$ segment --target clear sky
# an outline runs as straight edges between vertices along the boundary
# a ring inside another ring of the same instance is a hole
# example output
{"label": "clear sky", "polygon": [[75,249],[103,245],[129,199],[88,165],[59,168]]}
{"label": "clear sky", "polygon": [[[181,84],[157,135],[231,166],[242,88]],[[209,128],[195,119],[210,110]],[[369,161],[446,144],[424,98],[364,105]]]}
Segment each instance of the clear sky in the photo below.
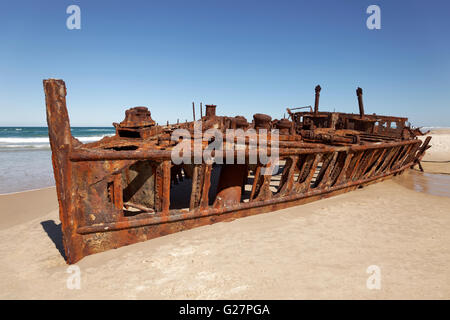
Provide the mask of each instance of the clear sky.
{"label": "clear sky", "polygon": [[[134,106],[148,106],[157,122],[192,120],[192,101],[218,105],[217,114],[244,115],[250,120],[254,113],[267,113],[276,118],[282,117],[286,107],[304,106],[314,104],[314,86],[322,85],[321,108],[329,111],[358,112],[355,90],[358,85],[364,88],[365,112],[409,117],[412,124],[418,126],[450,126],[450,1],[398,0],[381,1],[349,0],[311,1],[195,0],[173,1],[54,0],[0,1],[0,126],[46,125],[44,94],[41,81],[46,78],[60,78],[66,81],[68,107],[72,126],[104,126],[123,119],[125,109]],[[66,27],[67,7],[73,3],[81,7],[81,30],[70,30]],[[381,7],[381,30],[370,30],[366,27],[367,7],[375,3]]]}

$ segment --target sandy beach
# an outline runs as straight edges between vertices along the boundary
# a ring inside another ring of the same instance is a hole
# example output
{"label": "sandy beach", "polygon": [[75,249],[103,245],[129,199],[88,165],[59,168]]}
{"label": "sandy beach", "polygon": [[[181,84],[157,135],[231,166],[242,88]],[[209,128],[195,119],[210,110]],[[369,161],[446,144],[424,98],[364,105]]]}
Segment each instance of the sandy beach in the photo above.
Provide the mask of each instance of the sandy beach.
{"label": "sandy beach", "polygon": [[[352,192],[300,206],[194,229],[86,257],[76,264],[81,271],[81,289],[67,288],[68,266],[64,260],[55,188],[50,188],[0,196],[0,299],[282,299],[450,299],[450,174],[450,138],[450,129],[432,132],[432,147],[424,159],[425,175],[415,170],[389,180],[362,188]],[[369,290],[365,284],[370,275],[366,271],[371,264],[379,267],[381,289]]]}
{"label": "sandy beach", "polygon": [[[425,171],[429,173],[443,173],[450,174],[450,129],[441,129],[430,132],[430,135],[432,135],[432,141],[431,143],[433,147],[428,150],[423,159],[422,164]],[[420,140],[424,140],[426,136],[422,136]]]}

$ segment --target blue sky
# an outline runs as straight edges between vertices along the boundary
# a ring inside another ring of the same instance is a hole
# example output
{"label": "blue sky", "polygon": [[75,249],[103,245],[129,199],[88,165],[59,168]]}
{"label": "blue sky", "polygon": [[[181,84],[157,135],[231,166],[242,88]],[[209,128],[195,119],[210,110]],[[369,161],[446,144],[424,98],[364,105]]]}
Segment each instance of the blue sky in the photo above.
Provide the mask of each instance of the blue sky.
{"label": "blue sky", "polygon": [[[32,0],[1,1],[0,8],[0,126],[46,125],[42,79],[59,78],[66,80],[68,107],[72,126],[108,125],[123,120],[125,108],[142,105],[148,106],[157,122],[192,120],[191,103],[217,104],[217,114],[243,115],[250,119],[254,113],[267,113],[276,118],[282,117],[286,107],[304,106],[314,104],[314,88],[316,84],[322,85],[321,104],[323,110],[350,112],[358,112],[355,90],[358,85],[364,88],[365,112],[409,117],[412,124],[418,126],[450,126],[450,10],[449,1],[396,0],[382,1],[348,0],[342,1],[256,1],[246,0],[172,1]],[[66,25],[66,8],[73,3],[81,7],[81,30],[67,30]],[[375,3],[381,7],[381,30],[369,30],[366,26],[366,7]]]}

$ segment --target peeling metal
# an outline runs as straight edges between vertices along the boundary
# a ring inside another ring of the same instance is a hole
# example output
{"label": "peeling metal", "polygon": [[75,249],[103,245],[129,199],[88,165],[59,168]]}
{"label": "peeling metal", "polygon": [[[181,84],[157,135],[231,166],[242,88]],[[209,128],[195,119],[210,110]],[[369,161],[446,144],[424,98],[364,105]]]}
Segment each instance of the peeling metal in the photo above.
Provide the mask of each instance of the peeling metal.
{"label": "peeling metal", "polygon": [[[362,97],[362,88],[357,90],[359,114],[319,111],[320,85],[315,88],[315,106],[307,111],[294,111],[300,108],[287,109],[289,119],[274,119],[264,114],[255,114],[251,123],[241,116],[231,117],[216,115],[216,105],[205,105],[205,116],[200,106],[200,119],[203,131],[213,127],[224,132],[228,129],[255,130],[260,139],[255,148],[251,148],[249,138],[242,142],[245,163],[222,164],[204,161],[200,164],[173,164],[170,151],[179,143],[170,139],[174,129],[185,129],[193,133],[195,122],[157,125],[146,107],[137,107],[127,110],[124,121],[114,124],[116,135],[93,143],[84,144],[72,137],[66,104],[66,87],[62,80],[49,79],[44,81],[48,127],[67,263],[75,263],[84,256],[207,224],[285,208],[353,190],[357,187],[386,179],[418,164],[429,147],[429,136],[423,143],[417,137],[421,132],[408,126],[406,118],[365,114]],[[279,147],[280,171],[264,176],[261,171],[269,164],[250,163],[249,159],[262,148],[261,143],[267,142],[268,155],[274,142],[269,134],[266,141],[260,134],[260,129],[279,129]],[[184,206],[172,208],[177,189],[187,185],[191,187]],[[208,142],[202,141],[201,152],[208,146]],[[193,151],[189,156],[193,159],[198,155]],[[236,149],[232,154],[235,159],[238,155]]]}

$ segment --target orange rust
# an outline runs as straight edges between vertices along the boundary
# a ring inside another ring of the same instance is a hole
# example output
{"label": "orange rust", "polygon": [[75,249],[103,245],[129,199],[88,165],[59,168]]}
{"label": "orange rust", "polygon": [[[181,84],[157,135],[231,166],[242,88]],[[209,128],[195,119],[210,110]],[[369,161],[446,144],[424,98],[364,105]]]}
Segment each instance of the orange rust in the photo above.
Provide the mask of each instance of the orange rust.
{"label": "orange rust", "polygon": [[[205,116],[200,110],[200,119],[196,122],[202,124],[202,132],[213,127],[223,133],[230,129],[239,129],[246,133],[255,130],[257,145],[251,145],[252,138],[236,139],[225,146],[242,148],[244,163],[236,162],[242,150],[233,150],[231,155],[235,162],[222,164],[215,160],[219,152],[212,152],[209,162],[204,161],[201,155],[211,141],[201,141],[199,150],[179,154],[192,160],[201,159],[201,163],[174,164],[171,158],[172,151],[180,141],[172,141],[171,134],[175,129],[184,129],[191,133],[189,144],[195,146],[194,122],[157,125],[146,107],[128,109],[124,122],[115,123],[116,135],[93,143],[83,144],[71,136],[66,101],[65,83],[61,80],[50,79],[44,81],[48,127],[66,258],[68,263],[74,263],[87,255],[211,223],[227,221],[246,216],[281,209],[353,190],[358,187],[386,179],[418,164],[429,146],[429,137],[423,143],[416,137],[421,132],[406,125],[407,118],[364,114],[361,89],[357,91],[360,114],[353,114],[319,111],[320,86],[316,87],[315,110],[297,112],[288,108],[289,119],[275,119],[263,114],[254,114],[253,123],[241,116],[231,117],[217,115],[216,105],[206,105]],[[263,175],[269,164],[260,162],[251,163],[251,159],[261,151],[272,155],[275,144],[273,129],[279,129],[279,171]],[[171,194],[186,200],[179,205],[172,202]],[[268,135],[264,135],[262,129],[267,129]]]}

